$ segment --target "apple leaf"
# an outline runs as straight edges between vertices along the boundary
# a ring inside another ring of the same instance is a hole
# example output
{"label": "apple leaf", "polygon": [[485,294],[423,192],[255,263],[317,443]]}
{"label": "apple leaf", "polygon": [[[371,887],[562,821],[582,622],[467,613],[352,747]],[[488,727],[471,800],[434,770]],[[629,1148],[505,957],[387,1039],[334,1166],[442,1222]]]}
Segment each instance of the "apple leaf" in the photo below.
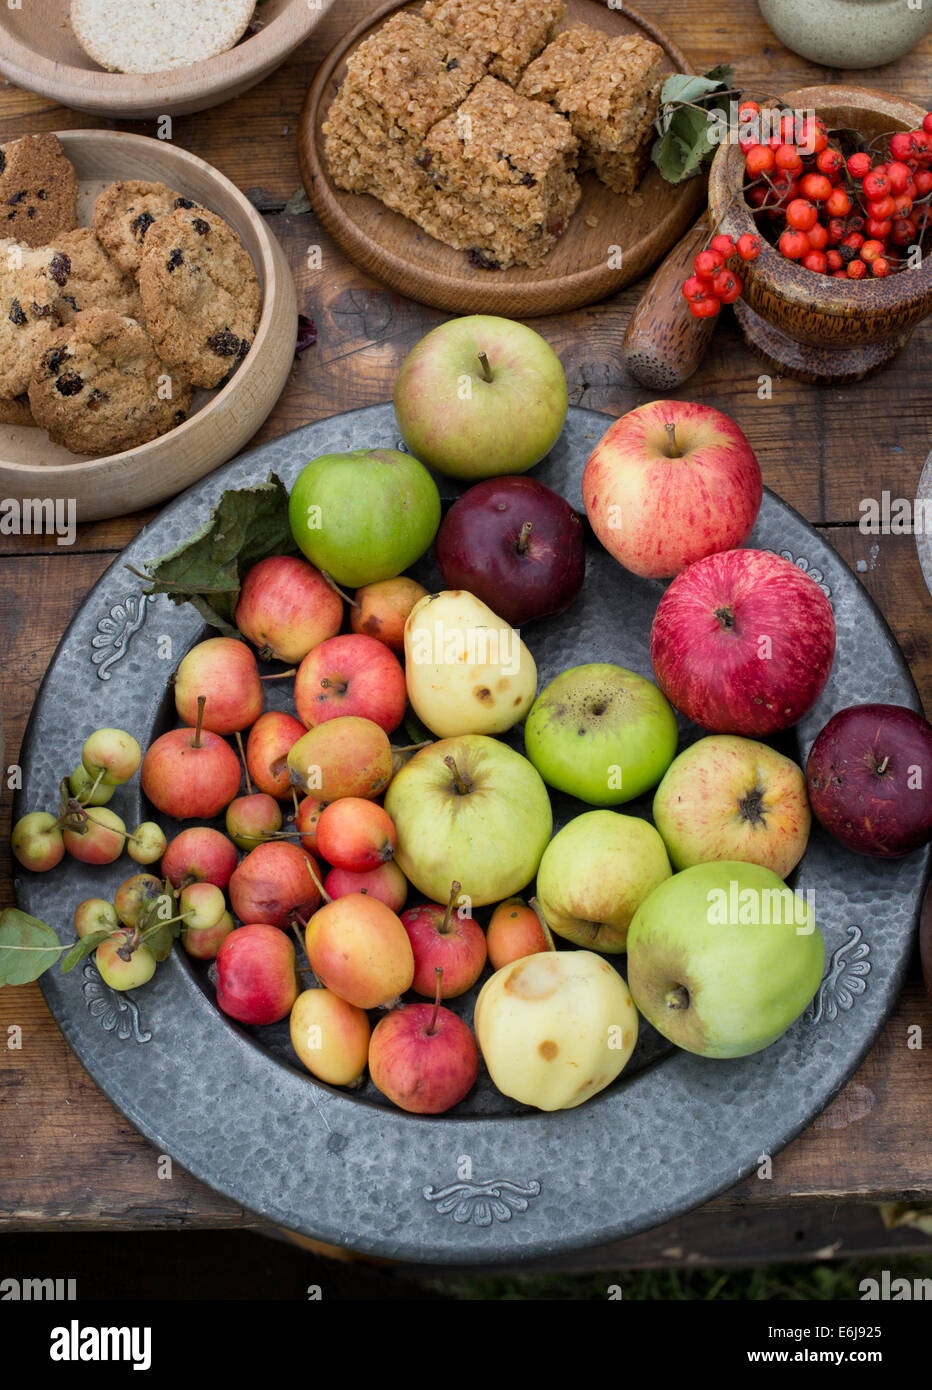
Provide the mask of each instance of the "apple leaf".
{"label": "apple leaf", "polygon": [[144,909],[137,922],[137,927],[146,945],[152,952],[158,962],[166,960],[171,953],[175,937],[180,934],[181,922],[168,920],[175,915],[175,905],[170,884],[166,883],[166,889]]}
{"label": "apple leaf", "polygon": [[[653,145],[651,158],[666,181],[675,184],[698,174],[715,153],[726,113],[713,103],[732,87],[733,71],[729,65],[719,65],[703,75],[673,74],[665,81],[661,96],[662,103],[657,122],[659,134]],[[718,116],[713,120],[713,110]]]}
{"label": "apple leaf", "polygon": [[171,553],[145,563],[146,574],[127,566],[133,574],[151,584],[146,594],[166,593],[173,603],[191,602],[209,624],[232,636],[239,636],[232,622],[244,574],[259,560],[276,555],[299,555],[289,523],[287,490],[278,475],[270,473],[267,482],[223,493],[206,523]]}
{"label": "apple leaf", "polygon": [[15,908],[6,908],[0,915],[0,986],[25,984],[35,981],[56,962],[63,950],[54,931],[45,923]]}
{"label": "apple leaf", "polygon": [[103,929],[93,932],[75,942],[61,961],[61,973],[65,974],[70,972],[74,967],[112,934],[110,930]]}

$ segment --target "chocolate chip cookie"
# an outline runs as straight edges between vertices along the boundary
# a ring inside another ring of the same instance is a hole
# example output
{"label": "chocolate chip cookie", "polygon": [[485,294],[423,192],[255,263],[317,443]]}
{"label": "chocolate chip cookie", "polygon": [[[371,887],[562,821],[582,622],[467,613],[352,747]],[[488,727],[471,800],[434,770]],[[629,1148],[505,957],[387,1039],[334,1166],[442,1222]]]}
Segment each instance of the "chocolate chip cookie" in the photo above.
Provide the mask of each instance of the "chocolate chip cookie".
{"label": "chocolate chip cookie", "polygon": [[179,208],[159,220],[149,229],[143,248],[139,272],[139,284],[148,330],[159,353],[197,387],[214,388],[249,351],[259,322],[261,294],[253,263],[234,230],[221,218],[208,210]]}
{"label": "chocolate chip cookie", "polygon": [[0,147],[0,236],[13,238],[32,247],[48,245],[58,233],[73,229],[77,224],[78,181],[74,168],[66,157],[57,136],[49,134],[23,136]]}
{"label": "chocolate chip cookie", "polygon": [[62,323],[69,323],[77,312],[92,308],[108,308],[119,315],[145,322],[137,284],[131,276],[125,274],[108,254],[91,228],[79,228],[56,237],[56,246],[70,258],[71,268],[68,286],[62,292],[59,310]]}
{"label": "chocolate chip cookie", "polygon": [[134,275],[138,272],[143,244],[153,221],[172,212],[174,208],[189,209],[196,207],[194,203],[163,183],[131,180],[113,183],[99,195],[95,203],[93,218],[93,230],[104,248],[126,274]]}
{"label": "chocolate chip cookie", "polygon": [[35,365],[29,385],[29,402],[36,424],[47,430],[52,440],[77,453],[95,455],[114,453],[144,444],[184,421],[190,405],[190,388],[160,360],[146,331],[135,321],[102,308],[79,312],[71,323],[56,330]]}
{"label": "chocolate chip cookie", "polygon": [[28,386],[34,360],[59,326],[61,296],[66,290],[70,274],[70,260],[66,254],[53,247],[34,248],[10,239],[0,240],[0,397],[7,400],[22,395]]}

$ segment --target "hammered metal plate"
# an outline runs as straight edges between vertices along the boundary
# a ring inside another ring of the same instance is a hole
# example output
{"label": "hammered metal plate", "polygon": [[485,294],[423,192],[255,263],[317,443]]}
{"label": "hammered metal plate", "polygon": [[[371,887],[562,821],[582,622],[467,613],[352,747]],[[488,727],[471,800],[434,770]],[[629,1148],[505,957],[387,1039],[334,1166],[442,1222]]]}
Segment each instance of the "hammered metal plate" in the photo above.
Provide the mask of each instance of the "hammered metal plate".
{"label": "hammered metal plate", "polygon": [[[620,1238],[672,1219],[754,1172],[762,1155],[774,1155],[814,1119],[854,1073],[892,1009],[908,965],[930,849],[887,863],[856,857],[815,830],[794,886],[812,892],[829,953],[825,979],[810,1009],[775,1045],[746,1059],[714,1062],[679,1052],[643,1025],[637,1053],[616,1085],[579,1109],[551,1115],[529,1110],[500,1097],[484,1075],[471,1096],[444,1118],[412,1117],[392,1108],[370,1087],[356,1095],[316,1084],[295,1061],[284,1024],[254,1031],[237,1027],[216,1009],[205,971],[177,950],[151,983],[131,996],[117,996],[103,985],[92,962],[64,977],[49,971],[41,986],[63,1033],[96,1083],[139,1131],[193,1174],[263,1218],[324,1241],[389,1258],[472,1265],[546,1256]],[[83,738],[97,726],[125,726],[145,744],[173,722],[165,681],[186,649],[209,634],[194,609],[141,598],[140,583],[125,569],[170,551],[202,523],[222,491],[279,474],[289,487],[306,461],[322,452],[399,444],[392,407],[385,404],[317,422],[234,460],[175,500],[144,530],[92,589],[59,646],[36,700],[23,748],[24,791],[17,795],[14,816],[55,802],[58,777],[76,763]],[[843,561],[797,513],[767,492],[750,545],[783,553],[824,587],[834,608],[839,640],[832,676],[813,712],[779,744],[799,761],[834,710],[870,700],[921,707],[909,672],[880,614]],[[545,683],[568,666],[590,661],[616,662],[649,676],[648,628],[664,586],[628,575],[590,538],[586,586],[567,614],[523,630]],[[109,896],[134,867],[126,859],[100,870],[69,861],[57,874],[16,876],[19,903],[70,939],[72,908],[84,896]],[[534,473],[581,509],[580,480],[586,458],[609,424],[607,416],[573,407],[560,442]],[[131,824],[153,817],[135,778],[109,804]],[[588,808],[568,798],[555,798],[557,823]],[[442,587],[429,558],[414,571],[430,587]],[[269,706],[285,707],[287,692],[271,684]],[[647,815],[649,797],[624,809]],[[681,719],[684,741],[700,733]],[[462,489],[440,480],[447,499]]]}

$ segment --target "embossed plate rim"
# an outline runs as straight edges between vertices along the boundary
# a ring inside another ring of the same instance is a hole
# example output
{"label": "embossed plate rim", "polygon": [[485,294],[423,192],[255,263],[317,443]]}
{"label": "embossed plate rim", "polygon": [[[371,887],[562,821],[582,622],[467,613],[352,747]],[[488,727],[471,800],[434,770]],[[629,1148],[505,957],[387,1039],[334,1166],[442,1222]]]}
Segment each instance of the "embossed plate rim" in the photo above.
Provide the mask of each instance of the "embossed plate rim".
{"label": "embossed plate rim", "polygon": [[[187,966],[172,958],[132,1000],[140,1016],[106,1032],[89,1012],[84,991],[97,972],[43,976],[42,988],[62,1031],[89,1073],[123,1114],[163,1152],[224,1195],[271,1221],[325,1241],[383,1256],[434,1263],[491,1264],[579,1249],[649,1228],[703,1203],[753,1171],[762,1152],[775,1154],[799,1133],[841,1089],[877,1038],[905,975],[931,851],[884,863],[859,859],[815,835],[796,886],[814,885],[826,896],[820,917],[832,956],[819,1002],[772,1048],[736,1062],[711,1062],[679,1052],[573,1111],[505,1117],[420,1118],[373,1106],[318,1085],[296,1067],[279,1061],[210,1005]],[[53,794],[64,749],[76,758],[75,739],[63,729],[59,703],[82,691],[81,717],[89,724],[126,722],[143,736],[152,725],[164,692],[163,669],[153,668],[153,638],[167,632],[182,650],[204,632],[198,615],[156,599],[147,606],[146,622],[121,649],[120,661],[86,684],[101,623],[138,588],[122,567],[163,552],[195,527],[223,489],[278,472],[288,484],[314,451],[398,441],[392,408],[384,404],[319,421],[232,461],[168,505],[101,577],[63,636],[35,703],[23,746],[24,791],[15,797],[14,816]],[[801,727],[802,753],[832,709],[874,696],[919,706],[915,686],[881,614],[836,552],[788,505],[767,493],[753,544],[789,553],[829,584],[840,633],[839,654],[826,694]],[[25,909],[66,928],[75,901],[127,876],[118,863],[109,877],[72,863],[65,877],[16,875],[16,893]],[[562,469],[568,498],[577,506],[581,459],[612,417],[573,407],[563,439],[536,473],[555,482]],[[869,662],[851,660],[856,644],[869,639]],[[863,917],[883,892],[883,911],[871,925]],[[141,793],[131,785],[129,818],[142,808]],[[845,1002],[832,979],[854,978]],[[188,1018],[196,1019],[196,1048],[183,1028]],[[850,941],[852,925],[871,939]]]}

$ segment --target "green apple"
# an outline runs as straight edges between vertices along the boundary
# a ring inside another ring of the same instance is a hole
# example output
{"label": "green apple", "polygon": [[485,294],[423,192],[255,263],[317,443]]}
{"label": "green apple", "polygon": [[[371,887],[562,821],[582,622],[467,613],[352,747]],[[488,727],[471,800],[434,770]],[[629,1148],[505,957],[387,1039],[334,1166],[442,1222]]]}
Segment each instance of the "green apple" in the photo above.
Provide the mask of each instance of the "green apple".
{"label": "green apple", "polygon": [[472,481],[526,471],[545,457],[561,434],[568,408],[567,382],[563,367],[550,345],[536,331],[508,318],[478,315],[455,319],[437,327],[418,343],[404,361],[395,383],[394,404],[399,427],[406,444],[419,459],[447,476]]}
{"label": "green apple", "polygon": [[659,782],[675,755],[678,735],[675,716],[669,702],[656,685],[632,671],[610,664],[594,663],[571,668],[554,679],[537,697],[525,725],[526,754],[548,784],[596,806],[612,806],[632,800]]}
{"label": "green apple", "polygon": [[586,812],[565,825],[545,848],[537,873],[537,896],[543,915],[554,932],[580,946],[608,953],[624,952],[629,925],[638,907],[672,872],[663,842],[657,831],[645,820],[608,810]]}
{"label": "green apple", "polygon": [[782,1035],[806,1008],[819,987],[825,967],[825,944],[809,903],[768,868],[736,861],[720,861],[684,869],[656,889],[636,912],[628,934],[628,983],[639,1010],[662,1035],[689,1052],[720,1058],[740,1057],[762,1050]]}
{"label": "green apple", "polygon": [[503,1094],[547,1112],[578,1106],[614,1081],[630,1058],[637,1040],[638,1018],[626,984],[612,965],[589,951],[548,951],[527,956],[503,967],[485,983],[475,1004],[474,1021],[478,1042],[494,1084]]}
{"label": "green apple", "polygon": [[676,870],[721,859],[760,864],[785,879],[803,856],[812,824],[805,777],[799,765],[765,744],[735,735],[718,735],[702,738],[675,758],[657,790],[653,804],[653,816]]}
{"label": "green apple", "polygon": [[453,881],[458,881],[473,907],[500,901],[523,889],[533,878],[552,831],[552,814],[547,790],[530,762],[505,744],[485,735],[469,735],[439,741],[420,751],[394,776],[383,803],[397,830],[395,861],[420,893],[435,902],[447,901]]}
{"label": "green apple", "polygon": [[354,588],[396,577],[416,561],[430,546],[440,522],[440,501],[437,486],[427,469],[413,455],[390,449],[378,448],[323,455],[309,462],[298,477],[290,494],[289,515],[293,538],[310,562],[327,573],[339,584]]}

